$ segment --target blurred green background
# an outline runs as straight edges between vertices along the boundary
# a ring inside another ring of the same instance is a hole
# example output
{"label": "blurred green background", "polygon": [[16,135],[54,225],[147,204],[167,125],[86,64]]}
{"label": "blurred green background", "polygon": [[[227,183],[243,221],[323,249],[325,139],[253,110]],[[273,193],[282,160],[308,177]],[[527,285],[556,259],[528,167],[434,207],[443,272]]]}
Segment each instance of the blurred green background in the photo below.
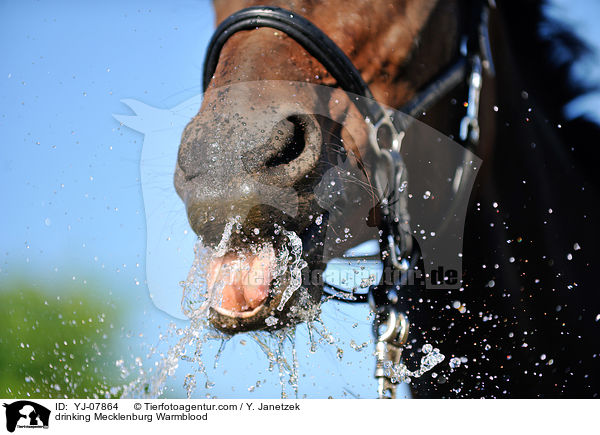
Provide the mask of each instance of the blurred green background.
{"label": "blurred green background", "polygon": [[71,283],[34,287],[24,279],[0,283],[0,305],[4,312],[0,319],[0,397],[57,398],[78,397],[109,398],[120,394],[116,386],[123,382],[116,364],[118,349],[119,320],[123,315],[122,309],[108,302],[100,288],[87,287],[83,289]]}

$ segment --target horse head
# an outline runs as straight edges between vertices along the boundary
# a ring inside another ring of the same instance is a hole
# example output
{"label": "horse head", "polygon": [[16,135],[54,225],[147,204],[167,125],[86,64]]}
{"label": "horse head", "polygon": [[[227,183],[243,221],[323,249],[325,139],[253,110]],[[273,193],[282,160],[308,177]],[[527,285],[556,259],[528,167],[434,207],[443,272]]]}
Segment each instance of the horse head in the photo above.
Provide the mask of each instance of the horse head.
{"label": "horse head", "polygon": [[[349,244],[328,242],[328,231],[342,235],[350,233],[354,244],[371,237],[381,224],[375,168],[382,164],[372,146],[364,115],[352,96],[336,87],[340,80],[305,47],[285,32],[265,26],[258,26],[228,35],[205,82],[206,92],[199,112],[186,127],[182,136],[175,174],[175,186],[186,207],[189,223],[204,244],[219,251],[209,266],[208,288],[223,280],[218,300],[210,309],[211,324],[221,330],[230,333],[247,330],[284,327],[305,319],[298,312],[299,307],[305,310],[321,298],[322,285],[306,283],[305,290],[287,294],[282,290],[299,277],[276,271],[282,250],[290,251],[291,238],[297,236],[302,245],[302,259],[296,266],[308,265],[308,270],[322,270],[327,260],[340,254]],[[407,102],[453,58],[459,49],[459,2],[409,1],[392,3],[374,0],[369,2],[341,2],[299,1],[280,5],[312,22],[339,47],[356,68],[376,101],[397,108]],[[222,22],[226,17],[253,2],[216,2],[217,21]],[[336,213],[328,200],[343,195],[353,213]],[[333,167],[345,182],[337,184],[328,177]],[[454,120],[446,116],[438,127],[442,128]]]}

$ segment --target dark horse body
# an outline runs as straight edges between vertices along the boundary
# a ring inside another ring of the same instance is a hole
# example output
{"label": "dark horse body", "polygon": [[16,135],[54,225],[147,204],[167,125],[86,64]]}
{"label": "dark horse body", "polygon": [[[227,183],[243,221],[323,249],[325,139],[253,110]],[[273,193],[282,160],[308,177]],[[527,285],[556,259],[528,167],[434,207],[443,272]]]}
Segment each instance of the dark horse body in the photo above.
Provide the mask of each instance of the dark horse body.
{"label": "dark horse body", "polygon": [[[582,50],[580,43],[568,33],[544,20],[539,2],[502,2],[491,12],[490,33],[496,76],[484,76],[480,118],[482,137],[477,153],[484,159],[470,202],[464,234],[463,289],[447,293],[413,290],[400,294],[401,303],[414,325],[410,338],[434,343],[447,355],[467,358],[463,368],[447,377],[424,378],[413,387],[417,397],[596,397],[600,392],[599,368],[600,300],[596,275],[597,177],[591,164],[592,148],[600,135],[597,127],[582,119],[565,121],[562,108],[583,90],[569,82],[569,66]],[[458,50],[458,31],[468,11],[467,1],[402,1],[393,6],[377,1],[346,5],[342,2],[283,1],[276,4],[299,13],[314,22],[340,46],[359,69],[379,101],[398,108],[445,65]],[[224,222],[228,216],[216,203],[229,210],[237,206],[227,195],[236,188],[229,179],[245,176],[229,167],[205,166],[209,141],[227,142],[229,136],[214,129],[215,120],[222,123],[217,100],[208,100],[183,134],[175,184],[187,207],[191,225],[197,233],[216,244],[223,227],[198,217],[212,212]],[[322,67],[290,39],[263,28],[235,35],[225,46],[211,86],[215,88],[236,82],[279,79],[334,84]],[[303,149],[277,164],[286,177],[270,177],[270,183],[288,179],[296,189],[319,170],[318,162],[308,163],[303,150],[314,150],[323,157],[321,146],[308,140]],[[464,89],[458,89],[429,111],[422,120],[446,135],[454,135],[462,113],[455,102],[464,100]],[[231,288],[228,309],[246,314],[262,303],[267,289],[255,286],[242,292]],[[320,212],[309,195],[300,196],[299,215],[289,228],[301,234],[309,226],[308,215]],[[253,2],[231,1],[216,4],[218,20]],[[251,226],[268,235],[268,211],[250,212]],[[204,197],[197,193],[203,187],[197,175],[205,171],[217,189]],[[246,315],[217,320],[234,332],[237,323],[253,328]],[[244,155],[252,168],[265,167],[259,152]],[[301,122],[307,138],[320,128],[314,119]],[[343,146],[362,149],[359,131],[352,144]],[[313,267],[320,259],[306,258]],[[294,171],[285,171],[300,158]],[[298,126],[288,126],[293,137]],[[275,152],[290,150],[285,144]],[[218,195],[221,181],[224,200]],[[406,352],[407,360],[418,355]]]}

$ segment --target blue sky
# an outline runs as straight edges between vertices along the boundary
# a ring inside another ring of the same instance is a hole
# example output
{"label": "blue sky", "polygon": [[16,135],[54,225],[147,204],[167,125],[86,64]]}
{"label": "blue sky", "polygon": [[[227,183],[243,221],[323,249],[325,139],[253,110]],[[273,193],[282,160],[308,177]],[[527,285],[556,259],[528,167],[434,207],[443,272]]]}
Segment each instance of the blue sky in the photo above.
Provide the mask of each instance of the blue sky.
{"label": "blue sky", "polygon": [[[548,9],[550,16],[568,23],[588,44],[593,51],[592,55],[584,61],[577,65],[575,70],[579,79],[598,85],[600,84],[600,27],[597,22],[600,17],[600,2],[593,0],[553,0]],[[600,93],[597,92],[580,97],[568,107],[568,113],[573,116],[583,113],[600,122]]]}
{"label": "blue sky", "polygon": [[[134,113],[120,100],[133,99],[159,109],[169,109],[199,94],[204,49],[213,30],[213,13],[208,0],[101,2],[49,1],[25,1],[0,3],[0,46],[5,60],[0,65],[0,130],[1,134],[0,187],[5,206],[0,218],[0,280],[26,276],[33,284],[51,281],[100,282],[114,290],[116,300],[135,301],[128,328],[150,337],[171,318],[156,310],[150,300],[145,283],[146,249],[146,216],[141,186],[140,159],[144,137],[141,133],[121,125],[112,115]],[[349,380],[353,391],[368,395],[373,391],[372,361],[363,354],[349,356],[341,363],[328,350],[304,365],[307,373],[323,365],[336,380],[325,379],[339,392]],[[600,47],[600,3],[595,0],[555,0],[550,12],[568,21],[596,48]],[[369,338],[367,312],[348,312],[335,308],[324,314],[334,322],[340,318],[360,321],[361,333],[343,326],[359,340]],[[586,110],[600,120],[599,97],[595,94],[581,99],[571,107],[572,115]],[[248,382],[234,374],[236,367],[230,367],[228,380],[215,388],[220,395],[240,395],[245,389],[230,391],[231,385],[244,385]],[[600,68],[596,58],[578,67],[578,72],[590,81],[600,82]],[[327,389],[317,374],[305,390],[327,397]],[[167,137],[165,148],[176,151],[178,137]],[[265,395],[278,395],[275,387],[262,390]],[[260,364],[256,358],[246,364]],[[170,270],[167,259],[162,267]]]}

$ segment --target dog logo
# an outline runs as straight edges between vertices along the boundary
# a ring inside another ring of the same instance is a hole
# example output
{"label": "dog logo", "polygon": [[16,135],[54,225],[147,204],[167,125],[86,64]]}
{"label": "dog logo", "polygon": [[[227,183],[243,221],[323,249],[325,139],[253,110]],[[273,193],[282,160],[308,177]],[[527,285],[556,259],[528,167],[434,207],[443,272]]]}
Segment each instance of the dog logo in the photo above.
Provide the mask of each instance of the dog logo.
{"label": "dog logo", "polygon": [[6,425],[8,432],[14,432],[16,428],[48,428],[50,415],[51,411],[43,406],[31,401],[21,400],[23,401],[17,401],[10,404],[2,404],[6,409]]}

